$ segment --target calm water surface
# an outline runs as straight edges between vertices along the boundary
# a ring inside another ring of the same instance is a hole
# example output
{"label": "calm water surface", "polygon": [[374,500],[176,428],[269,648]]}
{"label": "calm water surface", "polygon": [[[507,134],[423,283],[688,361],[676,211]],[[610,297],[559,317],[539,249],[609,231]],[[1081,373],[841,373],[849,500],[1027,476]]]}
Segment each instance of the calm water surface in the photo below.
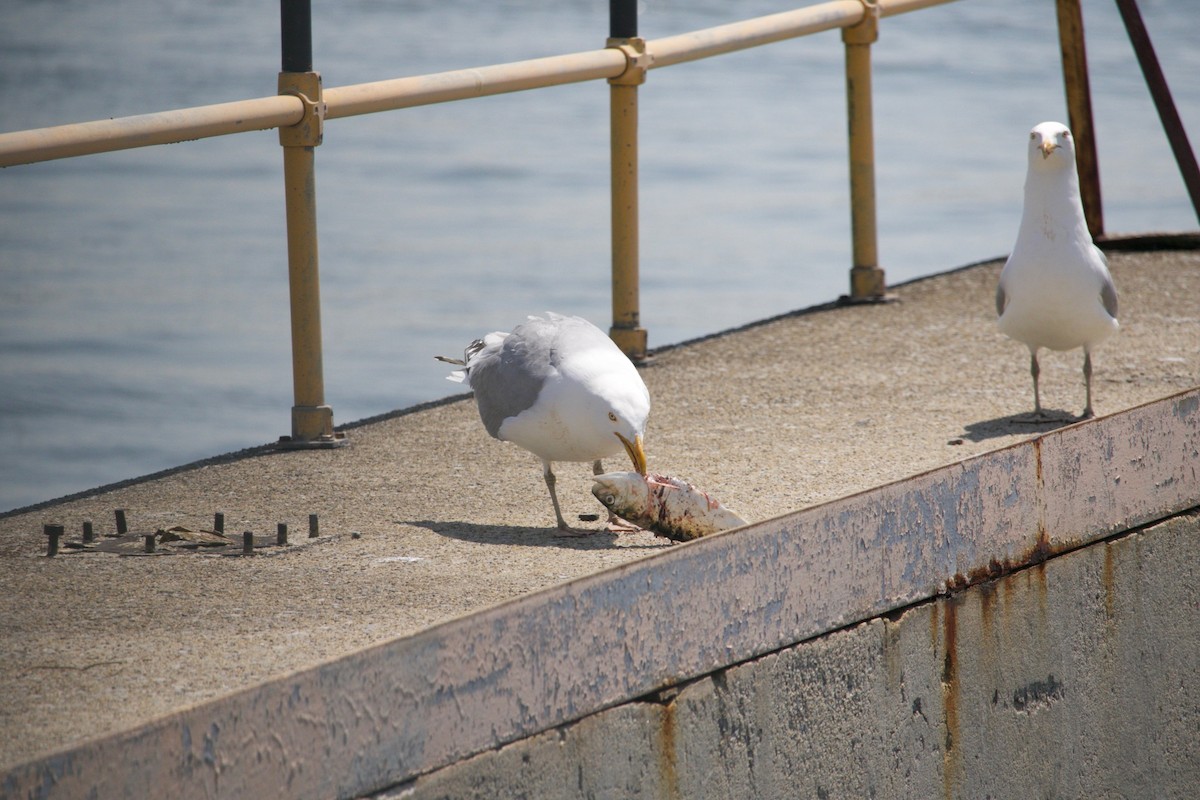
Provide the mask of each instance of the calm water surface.
{"label": "calm water surface", "polygon": [[[274,131],[4,169],[0,185],[0,512],[274,439],[290,430],[291,384],[281,159]],[[546,309],[582,314],[604,327],[610,322],[607,86],[599,82],[329,122],[317,156],[326,392],[339,424],[458,392],[432,354],[456,354],[469,339]],[[837,31],[653,72],[641,92],[642,318],[653,348],[835,298],[846,290],[850,254],[842,47]],[[873,54],[881,261],[892,284],[1008,252],[1019,215],[1026,131],[1040,120],[1066,119],[1052,0],[966,0],[887,20]],[[0,17],[0,130],[8,131],[272,95],[278,66],[278,3],[166,0],[9,0]],[[593,49],[607,36],[607,4],[601,0],[381,2],[314,2],[314,58],[327,87]],[[1108,231],[1195,230],[1196,221],[1113,3],[1088,1],[1084,6]],[[1143,11],[1192,139],[1200,138],[1200,9],[1190,0],[1142,0]],[[795,7],[767,0],[643,2],[640,32],[654,38]]]}

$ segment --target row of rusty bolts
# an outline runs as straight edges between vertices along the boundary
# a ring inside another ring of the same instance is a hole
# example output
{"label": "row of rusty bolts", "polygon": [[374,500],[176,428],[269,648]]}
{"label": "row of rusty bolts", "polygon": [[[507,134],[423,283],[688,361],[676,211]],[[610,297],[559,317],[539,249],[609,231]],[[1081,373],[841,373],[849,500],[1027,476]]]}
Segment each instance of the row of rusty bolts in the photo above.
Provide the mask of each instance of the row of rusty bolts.
{"label": "row of rusty bolts", "polygon": [[[48,538],[47,558],[58,555],[60,541],[65,529],[63,525],[53,524],[45,524],[44,533]],[[116,509],[114,513],[118,537],[127,534],[128,529],[125,509]],[[94,529],[92,521],[85,521],[82,526],[82,541],[85,545],[93,543],[95,539]],[[308,538],[315,538],[319,536],[319,522],[317,514],[310,514],[308,519],[309,527]],[[288,532],[286,523],[277,523],[277,545],[282,546],[287,545]],[[246,530],[243,534],[243,555],[251,555],[253,551],[253,533]],[[145,552],[154,553],[156,548],[156,533],[144,534]],[[213,531],[220,534],[224,534],[224,513],[215,512]]]}

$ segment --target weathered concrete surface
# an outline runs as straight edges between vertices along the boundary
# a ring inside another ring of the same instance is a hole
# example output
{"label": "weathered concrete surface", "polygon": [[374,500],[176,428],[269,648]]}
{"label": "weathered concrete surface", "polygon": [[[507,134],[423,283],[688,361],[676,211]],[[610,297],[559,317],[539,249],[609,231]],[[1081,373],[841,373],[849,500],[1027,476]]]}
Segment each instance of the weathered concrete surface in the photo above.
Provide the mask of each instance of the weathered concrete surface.
{"label": "weathered concrete surface", "polygon": [[[470,402],[456,402],[356,427],[351,448],[320,452],[251,452],[0,518],[0,794],[142,796],[149,794],[316,797],[361,793],[724,666],[971,580],[1032,549],[1048,552],[1179,507],[1198,492],[1193,425],[1181,439],[1158,423],[1195,421],[1195,402],[1184,395],[1148,418],[1134,407],[1195,385],[1200,374],[1200,252],[1115,253],[1111,263],[1122,294],[1122,332],[1097,358],[1097,407],[1103,414],[1135,410],[1114,429],[1112,416],[1029,443],[1052,426],[1021,425],[1012,417],[1030,406],[1026,355],[994,329],[992,302],[998,262],[896,288],[902,302],[887,306],[835,308],[799,314],[662,353],[644,373],[656,402],[649,439],[651,465],[687,476],[754,521],[812,507],[796,535],[743,531],[737,548],[719,540],[676,549],[648,535],[554,538],[539,468],[526,453],[486,437]],[[221,509],[234,529],[265,530],[319,511],[325,537],[260,558],[68,556],[45,559],[41,524],[107,520],[123,506],[136,526],[205,525]],[[1043,399],[1049,407],[1079,408],[1079,353],[1043,359]],[[560,473],[560,496],[572,511],[596,511],[589,468]],[[1008,445],[996,462],[960,461]],[[983,487],[981,501],[959,502],[973,487]],[[1070,461],[1072,440],[1091,448]],[[992,526],[987,539],[972,526],[981,520]]]}
{"label": "weathered concrete surface", "polygon": [[[283,786],[291,797],[349,796],[417,776],[483,751],[844,626],[1029,563],[1200,503],[1195,471],[1200,453],[1200,387],[1107,417],[1096,419],[842,499],[702,539],[248,689],[12,771],[4,779],[4,789],[55,796],[105,795],[142,796],[169,788],[178,798],[271,793]],[[1149,493],[1114,490],[1116,482],[1156,489]],[[1046,478],[1046,459],[1056,471]]]}
{"label": "weathered concrete surface", "polygon": [[1200,781],[1200,518],[1195,513],[1071,552],[961,592],[849,627],[718,672],[653,699],[635,701],[432,773],[382,796],[415,800],[518,798],[765,798],[820,797],[1023,798],[1193,798]]}

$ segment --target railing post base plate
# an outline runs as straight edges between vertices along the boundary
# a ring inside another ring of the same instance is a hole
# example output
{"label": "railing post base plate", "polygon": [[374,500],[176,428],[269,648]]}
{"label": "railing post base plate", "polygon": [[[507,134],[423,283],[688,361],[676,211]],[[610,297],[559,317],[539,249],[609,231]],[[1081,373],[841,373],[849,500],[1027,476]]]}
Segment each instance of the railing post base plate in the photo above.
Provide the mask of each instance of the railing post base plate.
{"label": "railing post base plate", "polygon": [[876,266],[853,266],[851,270],[851,292],[849,296],[844,295],[839,299],[839,303],[866,303],[891,302],[896,299],[895,295],[889,294],[887,290],[884,270]]}
{"label": "railing post base plate", "polygon": [[332,408],[326,404],[317,406],[292,406],[292,436],[281,436],[277,445],[283,449],[322,449],[343,446],[350,442],[345,433],[334,431]]}
{"label": "railing post base plate", "polygon": [[613,326],[609,332],[610,337],[618,347],[623,352],[635,363],[646,361],[648,356],[647,351],[648,335],[646,329],[639,327],[629,328]]}

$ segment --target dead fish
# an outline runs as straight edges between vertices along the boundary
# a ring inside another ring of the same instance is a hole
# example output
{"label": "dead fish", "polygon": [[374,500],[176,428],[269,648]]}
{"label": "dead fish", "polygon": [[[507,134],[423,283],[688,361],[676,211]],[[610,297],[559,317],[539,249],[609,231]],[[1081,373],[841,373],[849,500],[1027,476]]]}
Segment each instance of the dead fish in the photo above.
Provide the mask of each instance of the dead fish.
{"label": "dead fish", "polygon": [[719,531],[748,524],[741,517],[687,481],[679,478],[656,474],[643,475],[634,471],[601,474],[595,477],[592,494],[611,512],[622,518],[675,541],[688,541]]}

